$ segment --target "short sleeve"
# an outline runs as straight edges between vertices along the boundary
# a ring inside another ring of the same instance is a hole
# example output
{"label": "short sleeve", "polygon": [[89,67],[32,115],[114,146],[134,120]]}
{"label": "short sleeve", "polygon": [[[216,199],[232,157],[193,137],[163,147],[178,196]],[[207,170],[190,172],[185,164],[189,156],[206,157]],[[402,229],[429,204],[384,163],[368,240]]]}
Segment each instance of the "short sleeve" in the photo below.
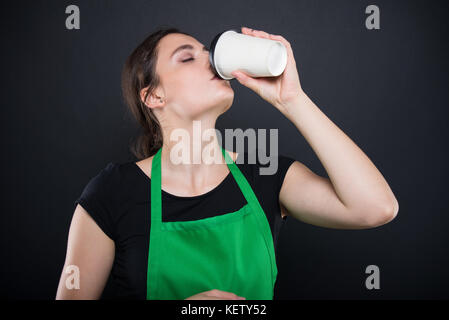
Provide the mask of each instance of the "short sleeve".
{"label": "short sleeve", "polygon": [[279,155],[278,162],[278,170],[276,174],[276,190],[278,195],[279,195],[285,176],[290,166],[290,165],[296,160],[288,156],[283,155]]}
{"label": "short sleeve", "polygon": [[116,207],[114,204],[115,197],[114,196],[114,190],[116,190],[116,179],[114,179],[114,171],[115,165],[112,163],[108,163],[106,167],[103,169],[87,183],[78,199],[74,201],[75,207],[79,203],[88,213],[107,236],[113,240],[115,239],[114,209]]}
{"label": "short sleeve", "polygon": [[[270,157],[269,162],[264,164],[262,164],[258,156],[258,150],[256,147],[255,153],[253,157],[257,159],[257,170],[256,175],[259,175],[263,182],[273,190],[273,188],[278,196],[285,177],[290,165],[296,160],[288,156],[279,153],[275,159]],[[274,165],[273,161],[278,162]]]}
{"label": "short sleeve", "polygon": [[[274,217],[275,232],[279,232],[279,228],[282,222],[286,220],[288,217],[281,218],[281,210],[279,198],[281,188],[285,178],[286,174],[292,163],[296,161],[294,158],[278,153],[275,158],[270,157],[269,161],[263,164],[257,156],[252,156],[258,158],[257,165],[253,168],[256,170],[255,175],[257,182],[254,184],[259,191],[260,199],[268,211],[269,209]],[[258,149],[252,152],[259,153]],[[275,160],[278,163],[274,163]]]}

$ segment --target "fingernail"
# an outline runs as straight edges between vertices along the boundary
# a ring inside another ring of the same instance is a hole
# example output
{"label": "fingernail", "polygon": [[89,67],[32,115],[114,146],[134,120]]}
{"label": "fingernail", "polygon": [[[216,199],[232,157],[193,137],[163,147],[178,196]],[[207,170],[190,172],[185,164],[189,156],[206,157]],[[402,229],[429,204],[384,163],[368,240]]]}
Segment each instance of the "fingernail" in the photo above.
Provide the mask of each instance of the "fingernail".
{"label": "fingernail", "polygon": [[242,297],[241,298],[239,295],[238,300],[246,300],[246,298]]}

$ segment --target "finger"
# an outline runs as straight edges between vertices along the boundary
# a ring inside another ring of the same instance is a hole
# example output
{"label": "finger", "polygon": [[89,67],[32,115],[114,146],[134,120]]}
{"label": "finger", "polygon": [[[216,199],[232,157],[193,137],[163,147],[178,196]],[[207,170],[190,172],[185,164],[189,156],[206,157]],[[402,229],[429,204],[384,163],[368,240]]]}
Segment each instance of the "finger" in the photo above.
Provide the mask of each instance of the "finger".
{"label": "finger", "polygon": [[270,39],[275,40],[281,42],[285,46],[287,50],[287,54],[289,58],[289,60],[296,61],[294,60],[293,51],[290,42],[288,42],[285,38],[280,35],[270,35]]}
{"label": "finger", "polygon": [[291,50],[291,46],[290,42],[288,42],[285,38],[280,35],[270,35],[270,39],[277,40],[275,41],[280,41],[282,43],[286,46],[286,48]]}
{"label": "finger", "polygon": [[269,39],[270,38],[270,34],[266,32],[259,30],[257,30],[245,27],[242,27],[242,32],[245,34],[251,35],[257,37]]}
{"label": "finger", "polygon": [[293,58],[292,50],[291,45],[285,38],[279,35],[270,34],[266,32],[260,30],[256,30],[245,27],[241,27],[244,28],[246,34],[257,37],[264,38],[281,42],[286,47],[288,54],[289,58]]}
{"label": "finger", "polygon": [[285,46],[287,50],[287,54],[289,58],[289,60],[293,60],[294,62],[294,58],[292,48],[290,42],[287,41],[283,36],[279,35],[270,34],[266,32],[260,30],[256,30],[246,27],[242,27],[242,32],[245,34],[257,37],[269,39],[281,42]]}
{"label": "finger", "polygon": [[226,299],[230,299],[235,300],[239,298],[237,295],[231,292],[222,291],[222,290],[215,289],[208,292],[208,296],[212,296],[221,298]]}
{"label": "finger", "polygon": [[216,289],[215,289],[208,292],[207,295],[223,298],[229,299],[233,299],[237,298],[237,295],[233,293],[220,290]]}
{"label": "finger", "polygon": [[241,29],[242,33],[247,34],[251,33],[252,29],[247,27],[242,26]]}
{"label": "finger", "polygon": [[236,70],[231,73],[240,83],[257,92],[258,84],[257,80],[256,80],[243,72],[239,70]]}
{"label": "finger", "polygon": [[277,40],[281,42],[285,45],[291,47],[290,43],[283,37],[280,35],[269,34],[269,33],[260,30],[256,30],[251,28],[246,27],[242,27],[242,31],[247,34],[256,35],[266,38],[273,39]]}
{"label": "finger", "polygon": [[204,296],[206,297],[202,300],[246,300],[245,298],[236,296],[235,298],[231,297],[214,296]]}
{"label": "finger", "polygon": [[231,299],[222,297],[210,296],[205,296],[198,300],[246,300],[246,299],[242,297],[239,299],[240,298],[235,299]]}
{"label": "finger", "polygon": [[252,32],[255,36],[268,39],[270,38],[270,34],[266,32],[259,30],[253,30]]}

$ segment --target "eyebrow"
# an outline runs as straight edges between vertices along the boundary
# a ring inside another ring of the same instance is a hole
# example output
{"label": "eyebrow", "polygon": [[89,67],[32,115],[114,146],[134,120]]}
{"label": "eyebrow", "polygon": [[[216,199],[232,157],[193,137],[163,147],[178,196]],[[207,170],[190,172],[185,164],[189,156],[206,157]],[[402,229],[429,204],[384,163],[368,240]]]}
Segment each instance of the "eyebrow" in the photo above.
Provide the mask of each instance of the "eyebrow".
{"label": "eyebrow", "polygon": [[[185,44],[183,45],[182,45],[175,49],[172,53],[170,57],[171,58],[177,53],[180,51],[189,49],[191,50],[195,48],[191,45],[189,44]],[[202,49],[204,51],[208,51],[208,50],[204,45]]]}

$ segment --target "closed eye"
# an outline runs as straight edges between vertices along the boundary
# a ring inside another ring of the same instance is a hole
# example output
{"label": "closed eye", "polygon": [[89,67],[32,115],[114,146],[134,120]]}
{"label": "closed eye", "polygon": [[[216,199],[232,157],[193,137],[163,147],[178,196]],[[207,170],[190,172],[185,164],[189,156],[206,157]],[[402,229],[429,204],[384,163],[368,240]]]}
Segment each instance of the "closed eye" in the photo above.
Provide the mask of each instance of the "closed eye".
{"label": "closed eye", "polygon": [[190,59],[182,60],[183,63],[191,60],[194,60],[194,58],[188,58]]}

